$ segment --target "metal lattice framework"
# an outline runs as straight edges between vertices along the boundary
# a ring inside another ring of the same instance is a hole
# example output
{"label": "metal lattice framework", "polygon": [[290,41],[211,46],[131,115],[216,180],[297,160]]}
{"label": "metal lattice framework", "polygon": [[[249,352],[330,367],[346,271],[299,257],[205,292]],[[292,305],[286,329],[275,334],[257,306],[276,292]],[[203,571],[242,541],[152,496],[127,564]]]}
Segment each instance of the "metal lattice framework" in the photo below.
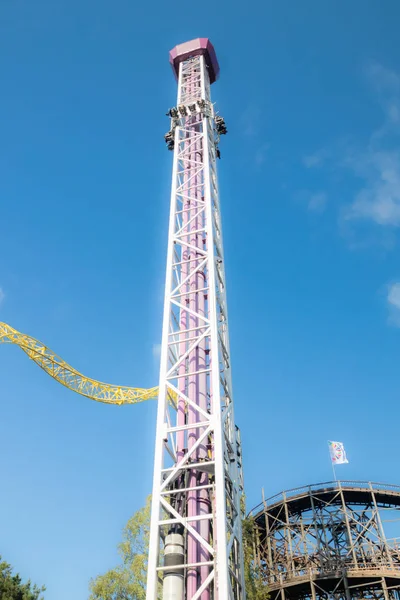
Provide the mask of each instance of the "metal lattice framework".
{"label": "metal lattice framework", "polygon": [[284,492],[265,501],[253,510],[255,542],[257,562],[268,583],[271,600],[312,600],[330,598],[337,600],[367,599],[400,600],[400,487],[390,485],[343,481],[319,484]]}
{"label": "metal lattice framework", "polygon": [[19,332],[7,324],[0,322],[0,343],[9,343],[19,346],[31,360],[32,360],[54,379],[72,391],[96,401],[109,404],[133,404],[157,397],[158,387],[147,389],[113,385],[97,381],[87,377],[80,373],[42,343],[30,336]]}
{"label": "metal lattice framework", "polygon": [[[176,48],[191,49],[177,66],[178,86],[177,108],[171,110],[171,132],[165,137],[174,153],[159,391],[147,590],[147,600],[164,597],[191,600],[240,600],[244,598],[240,499],[242,491],[240,439],[234,421],[222,234],[216,167],[219,122],[210,99],[210,64],[207,60],[207,51],[201,48],[201,39]],[[172,533],[178,534],[183,540],[183,557],[178,574],[183,576],[182,592],[167,595],[165,582],[172,565],[161,560],[166,537]]]}

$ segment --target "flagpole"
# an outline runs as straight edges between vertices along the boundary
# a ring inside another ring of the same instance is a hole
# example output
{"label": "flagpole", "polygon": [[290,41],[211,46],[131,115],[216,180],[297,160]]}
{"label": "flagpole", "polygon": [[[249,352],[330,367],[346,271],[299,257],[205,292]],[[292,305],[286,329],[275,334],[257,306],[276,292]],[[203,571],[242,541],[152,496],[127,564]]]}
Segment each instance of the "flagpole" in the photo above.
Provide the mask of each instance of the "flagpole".
{"label": "flagpole", "polygon": [[335,483],[336,481],[337,483],[337,478],[334,464],[331,458],[332,467],[334,476]]}

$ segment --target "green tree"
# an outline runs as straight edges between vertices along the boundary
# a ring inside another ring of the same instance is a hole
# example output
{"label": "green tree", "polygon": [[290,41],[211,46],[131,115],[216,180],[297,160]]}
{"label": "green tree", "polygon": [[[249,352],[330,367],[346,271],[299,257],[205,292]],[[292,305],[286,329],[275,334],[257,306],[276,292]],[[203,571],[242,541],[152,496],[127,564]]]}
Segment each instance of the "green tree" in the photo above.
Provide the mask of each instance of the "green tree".
{"label": "green tree", "polygon": [[[150,518],[151,497],[149,496],[144,507],[135,513],[129,520],[123,531],[123,540],[119,546],[119,553],[121,557],[121,564],[102,575],[97,576],[90,584],[91,594],[89,600],[145,600],[148,546],[149,542]],[[243,519],[243,532],[246,592],[247,600],[266,600],[268,596],[267,589],[260,571],[255,565],[253,546],[254,524],[252,518]]]}
{"label": "green tree", "polygon": [[17,574],[13,575],[13,569],[9,564],[2,560],[0,555],[0,596],[1,600],[43,600],[41,593],[45,591],[45,587],[39,588],[28,580],[26,583],[22,583],[21,577]]}
{"label": "green tree", "polygon": [[248,517],[243,519],[242,524],[242,529],[244,556],[244,573],[246,593],[247,600],[267,600],[269,597],[268,590],[262,570],[255,560],[255,525],[253,517]]}
{"label": "green tree", "polygon": [[151,497],[149,496],[144,507],[135,513],[129,520],[123,531],[123,539],[118,548],[121,559],[121,564],[102,575],[100,575],[90,582],[90,600],[145,600],[145,595],[150,522]]}

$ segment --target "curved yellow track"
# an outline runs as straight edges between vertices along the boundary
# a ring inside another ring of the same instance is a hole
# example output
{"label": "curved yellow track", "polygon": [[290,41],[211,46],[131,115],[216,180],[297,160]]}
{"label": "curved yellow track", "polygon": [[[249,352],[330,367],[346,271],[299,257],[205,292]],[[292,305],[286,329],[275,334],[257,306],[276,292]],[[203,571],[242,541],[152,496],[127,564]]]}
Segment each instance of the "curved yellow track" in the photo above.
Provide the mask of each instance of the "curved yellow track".
{"label": "curved yellow track", "polygon": [[30,336],[21,333],[5,323],[0,322],[0,343],[11,343],[17,345],[38,365],[55,380],[71,390],[96,401],[109,404],[132,404],[158,397],[158,387],[147,389],[120,386],[103,383],[89,378],[80,373],[68,364],[43,344]]}

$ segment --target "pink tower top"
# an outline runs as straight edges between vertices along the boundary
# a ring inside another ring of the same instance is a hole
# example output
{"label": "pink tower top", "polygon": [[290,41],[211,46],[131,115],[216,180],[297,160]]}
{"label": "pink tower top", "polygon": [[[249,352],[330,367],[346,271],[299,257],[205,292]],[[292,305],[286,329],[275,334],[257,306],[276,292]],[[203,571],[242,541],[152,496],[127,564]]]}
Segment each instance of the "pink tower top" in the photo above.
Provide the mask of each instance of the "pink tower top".
{"label": "pink tower top", "polygon": [[179,69],[179,63],[193,56],[204,55],[206,64],[207,65],[211,84],[216,81],[219,75],[219,66],[214,48],[208,38],[198,38],[176,46],[169,54],[170,58],[169,59],[176,79],[178,79]]}

